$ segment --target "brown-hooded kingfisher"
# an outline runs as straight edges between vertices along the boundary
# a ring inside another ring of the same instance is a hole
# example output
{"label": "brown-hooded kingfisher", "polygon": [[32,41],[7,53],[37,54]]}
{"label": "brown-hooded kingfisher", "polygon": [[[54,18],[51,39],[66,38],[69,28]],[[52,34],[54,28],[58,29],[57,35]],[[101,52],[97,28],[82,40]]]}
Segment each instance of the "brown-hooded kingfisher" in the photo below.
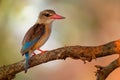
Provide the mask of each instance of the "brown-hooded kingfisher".
{"label": "brown-hooded kingfisher", "polygon": [[25,70],[25,74],[26,73],[29,66],[29,60],[31,55],[34,51],[34,50],[38,49],[41,53],[45,52],[39,49],[48,39],[50,35],[51,31],[51,27],[52,27],[51,25],[54,20],[64,19],[65,17],[59,15],[55,13],[55,11],[48,9],[46,10],[45,10],[41,12],[40,13],[36,22],[32,27],[28,30],[23,39],[22,44],[21,54],[24,55],[25,55],[26,59],[26,62],[24,66]]}

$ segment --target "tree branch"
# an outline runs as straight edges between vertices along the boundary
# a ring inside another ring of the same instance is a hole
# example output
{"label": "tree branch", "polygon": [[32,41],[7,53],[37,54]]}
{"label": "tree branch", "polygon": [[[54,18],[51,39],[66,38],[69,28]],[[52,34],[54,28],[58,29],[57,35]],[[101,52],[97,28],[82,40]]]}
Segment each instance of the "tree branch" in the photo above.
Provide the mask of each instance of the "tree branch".
{"label": "tree branch", "polygon": [[97,79],[98,80],[105,80],[111,72],[120,66],[120,58],[119,58],[115,60],[105,67],[99,66],[100,65],[96,65],[94,66],[98,69],[96,73]]}
{"label": "tree branch", "polygon": [[[30,66],[29,68],[33,67],[40,64],[45,63],[49,61],[61,59],[67,59],[65,58],[70,57],[74,59],[80,59],[85,62],[87,61],[89,62],[93,59],[94,59],[110,55],[115,54],[119,54],[120,52],[120,40],[116,40],[118,41],[115,41],[108,43],[104,45],[96,46],[67,46],[60,48],[54,50],[48,51],[41,55],[42,54],[39,54],[35,56],[31,57],[30,62]],[[0,67],[0,80],[10,80],[14,78],[16,74],[24,70],[24,66],[25,60],[21,60],[21,61],[9,65],[5,65]],[[101,69],[99,65],[99,69],[100,68],[97,72],[97,80],[105,80],[106,77],[116,68],[120,66],[120,60],[118,59],[116,60],[111,63],[106,67],[101,67]],[[100,79],[98,78],[100,77],[102,76],[106,76]]]}

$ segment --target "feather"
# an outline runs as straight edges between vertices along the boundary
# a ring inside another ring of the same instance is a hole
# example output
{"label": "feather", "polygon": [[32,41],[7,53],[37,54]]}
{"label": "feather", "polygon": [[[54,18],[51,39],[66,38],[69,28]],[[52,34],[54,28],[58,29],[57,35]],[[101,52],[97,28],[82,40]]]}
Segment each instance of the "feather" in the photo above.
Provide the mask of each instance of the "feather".
{"label": "feather", "polygon": [[40,39],[43,34],[44,36],[45,30],[45,25],[43,24],[35,24],[34,26],[29,29],[24,38],[22,42],[22,46],[23,44],[21,51],[22,55],[23,55],[27,52],[28,52],[31,47],[33,47],[36,42]]}
{"label": "feather", "polygon": [[29,66],[29,53],[27,52],[26,54],[25,52],[26,62],[24,66],[25,70],[25,74],[26,73]]}

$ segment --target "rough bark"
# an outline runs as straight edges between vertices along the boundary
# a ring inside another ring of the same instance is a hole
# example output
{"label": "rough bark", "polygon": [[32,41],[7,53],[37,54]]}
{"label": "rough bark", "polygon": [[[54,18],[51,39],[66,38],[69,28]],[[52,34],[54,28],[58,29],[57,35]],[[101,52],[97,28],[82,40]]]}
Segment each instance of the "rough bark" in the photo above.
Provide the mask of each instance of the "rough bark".
{"label": "rough bark", "polygon": [[[80,59],[85,62],[87,61],[89,62],[93,59],[94,59],[98,58],[103,57],[114,54],[119,54],[120,52],[120,40],[115,40],[117,41],[113,41],[103,45],[95,46],[67,46],[60,48],[45,52],[44,54],[39,54],[32,57],[31,56],[30,62],[30,66],[29,68],[33,67],[40,64],[45,63],[49,61],[61,59],[65,59],[64,60],[68,57],[72,58],[73,59]],[[1,66],[0,69],[0,80],[13,80],[11,79],[15,78],[15,76],[16,74],[22,71],[24,71],[24,66],[25,60],[21,60],[21,61],[8,65]],[[98,66],[98,65],[96,66],[98,69],[96,73],[97,80],[105,80],[110,73],[115,69],[120,66],[120,60],[119,58],[115,60],[108,65],[104,67]]]}

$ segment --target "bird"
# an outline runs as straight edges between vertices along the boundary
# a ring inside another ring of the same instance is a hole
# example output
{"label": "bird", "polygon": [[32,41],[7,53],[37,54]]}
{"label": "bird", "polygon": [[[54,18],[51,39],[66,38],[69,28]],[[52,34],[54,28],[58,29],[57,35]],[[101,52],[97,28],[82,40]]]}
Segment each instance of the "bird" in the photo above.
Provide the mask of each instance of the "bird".
{"label": "bird", "polygon": [[31,57],[31,54],[34,53],[35,50],[38,50],[42,52],[40,53],[44,53],[44,51],[39,48],[43,45],[44,45],[44,44],[48,39],[51,33],[52,23],[53,21],[61,19],[65,19],[66,18],[62,16],[57,14],[56,13],[55,11],[50,9],[46,9],[46,10],[41,11],[39,14],[38,18],[36,22],[26,33],[23,39],[22,43],[22,47],[20,53],[21,51],[22,56],[25,55],[25,61],[26,61],[24,65],[25,73],[26,73],[29,66],[29,61]]}

